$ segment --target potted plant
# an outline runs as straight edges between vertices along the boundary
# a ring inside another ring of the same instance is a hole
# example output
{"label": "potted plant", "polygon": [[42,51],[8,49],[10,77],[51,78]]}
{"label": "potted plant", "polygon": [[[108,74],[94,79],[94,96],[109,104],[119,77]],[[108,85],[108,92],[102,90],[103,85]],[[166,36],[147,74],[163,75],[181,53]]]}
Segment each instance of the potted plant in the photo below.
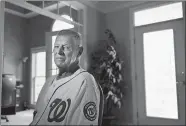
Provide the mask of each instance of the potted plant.
{"label": "potted plant", "polygon": [[105,32],[106,36],[107,36],[107,40],[99,41],[99,44],[95,51],[92,54],[91,59],[92,57],[91,64],[90,73],[92,73],[94,77],[95,77],[97,81],[101,86],[102,87],[105,99],[104,104],[105,102],[104,111],[104,117],[107,118],[114,118],[112,111],[113,107],[117,108],[121,108],[122,104],[121,99],[122,101],[123,93],[121,84],[121,82],[123,86],[122,67],[122,63],[124,62],[120,59],[119,55],[115,49],[116,47],[116,40],[114,36],[110,30],[108,28]]}

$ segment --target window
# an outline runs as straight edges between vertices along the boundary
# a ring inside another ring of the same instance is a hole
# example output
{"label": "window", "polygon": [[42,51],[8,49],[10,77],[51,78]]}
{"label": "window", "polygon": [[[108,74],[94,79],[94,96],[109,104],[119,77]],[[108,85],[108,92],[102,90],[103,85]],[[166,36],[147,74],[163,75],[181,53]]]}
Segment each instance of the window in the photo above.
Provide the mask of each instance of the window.
{"label": "window", "polygon": [[162,6],[149,9],[147,9],[135,12],[134,15],[135,22],[134,20],[134,22],[135,26],[139,26],[155,23],[166,21],[172,20],[174,19],[183,18],[183,15],[182,2],[178,2],[180,3],[175,3],[167,5]]}
{"label": "window", "polygon": [[[65,29],[69,29],[74,28],[74,25],[69,24],[65,22],[59,21],[61,20],[56,20],[53,25],[52,29],[53,33],[55,31],[59,31]],[[54,61],[54,57],[52,54],[52,75],[54,75],[58,74],[58,69],[55,64]],[[52,49],[53,51],[54,44],[56,37],[56,35],[55,35],[53,36],[52,37]],[[73,21],[71,17],[67,15],[63,15],[61,16],[69,20]]]}
{"label": "window", "polygon": [[[70,24],[67,23],[59,20],[56,20],[53,25],[52,30],[53,31],[59,31],[63,29],[69,29],[74,27],[74,25]],[[61,16],[67,19],[72,21],[72,18],[69,16],[67,15],[63,15]]]}
{"label": "window", "polygon": [[[54,75],[58,74],[58,69],[54,61],[54,55],[52,55],[52,75]],[[56,37],[57,36],[52,36],[52,50],[54,48],[54,44]]]}
{"label": "window", "polygon": [[147,116],[152,117],[154,117],[178,119],[178,111],[177,100],[176,79],[175,57],[174,48],[174,36],[173,29],[166,29],[168,30],[156,31],[152,32],[144,33],[143,37],[144,39],[144,60],[145,76],[146,108],[146,112]]}
{"label": "window", "polygon": [[33,48],[32,51],[32,102],[35,103],[36,103],[36,102],[38,98],[38,96],[44,84],[46,79],[45,80],[46,76],[46,53],[44,48]]}

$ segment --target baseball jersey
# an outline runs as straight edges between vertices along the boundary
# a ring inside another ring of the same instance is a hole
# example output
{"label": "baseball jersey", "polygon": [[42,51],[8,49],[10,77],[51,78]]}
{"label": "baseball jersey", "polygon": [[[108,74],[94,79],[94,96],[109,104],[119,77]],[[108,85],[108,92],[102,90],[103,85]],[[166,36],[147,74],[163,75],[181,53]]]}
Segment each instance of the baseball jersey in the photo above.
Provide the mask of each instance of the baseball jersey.
{"label": "baseball jersey", "polygon": [[99,125],[99,119],[102,118],[103,109],[102,102],[102,92],[101,88],[97,84],[93,76],[81,68],[80,67],[73,75],[57,80],[55,80],[56,76],[52,77],[47,80],[40,93],[36,106],[36,110],[37,112],[31,124],[29,125]]}

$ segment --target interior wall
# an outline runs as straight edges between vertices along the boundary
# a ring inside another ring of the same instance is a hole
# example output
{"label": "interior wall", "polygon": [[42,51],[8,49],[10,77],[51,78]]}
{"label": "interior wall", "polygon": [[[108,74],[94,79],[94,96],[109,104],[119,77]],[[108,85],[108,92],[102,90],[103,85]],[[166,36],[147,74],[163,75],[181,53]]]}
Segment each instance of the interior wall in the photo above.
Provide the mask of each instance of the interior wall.
{"label": "interior wall", "polygon": [[101,41],[99,40],[104,40],[105,38],[105,36],[104,31],[106,30],[106,26],[105,21],[106,21],[105,16],[105,14],[98,11],[92,8],[88,7],[86,9],[86,21],[85,25],[86,29],[86,35],[87,57],[87,69],[89,70],[91,63],[91,55],[97,47],[99,42]]}
{"label": "interior wall", "polygon": [[124,84],[122,84],[127,86],[127,90],[125,90],[125,95],[123,99],[123,105],[121,109],[119,111],[118,109],[114,111],[115,115],[117,115],[117,120],[116,120],[111,123],[116,124],[121,124],[119,125],[125,124],[132,123],[133,116],[132,113],[132,86],[131,67],[131,63],[130,58],[131,60],[131,55],[130,50],[131,52],[130,41],[130,30],[129,13],[129,9],[127,8],[123,9],[118,11],[112,12],[106,14],[106,20],[107,28],[109,28],[113,33],[116,39],[117,43],[117,49],[121,59],[124,61],[124,66],[123,64],[124,70],[123,69],[124,76]]}
{"label": "interior wall", "polygon": [[22,81],[22,61],[21,61],[23,57],[25,49],[24,51],[25,45],[25,33],[26,19],[16,16],[11,14],[5,13],[4,39],[4,73],[12,74],[16,75],[16,77],[17,79]]}
{"label": "interior wall", "polygon": [[117,49],[119,54],[121,58],[124,62],[124,66],[123,64],[124,69],[123,74],[124,72],[124,84],[122,85],[126,85],[127,89],[123,90],[125,91],[125,95],[123,101],[123,105],[121,109],[114,109],[113,113],[117,116],[117,119],[112,121],[112,124],[124,125],[127,124],[132,124],[133,119],[132,110],[132,85],[131,68],[131,64],[130,60],[131,56],[130,51],[131,51],[130,46],[130,33],[129,10],[128,8],[120,10],[121,11],[111,12],[106,14],[99,12],[96,10],[92,8],[87,8],[86,18],[87,20],[86,28],[87,36],[86,34],[87,40],[87,44],[88,64],[90,68],[91,62],[90,60],[92,52],[98,47],[99,42],[102,42],[99,40],[105,40],[106,38],[105,34],[104,33],[105,29],[109,29],[112,31],[116,38],[117,44]]}
{"label": "interior wall", "polygon": [[[17,80],[23,81],[24,76],[23,69],[23,64],[22,60],[24,56],[25,58],[25,52],[27,49],[26,44],[27,46],[26,40],[25,42],[26,36],[26,19],[10,14],[9,13],[5,13],[4,33],[4,68],[3,73],[8,74],[13,74],[15,75]],[[22,104],[26,97],[23,97],[26,95],[22,95],[22,97],[21,102]],[[28,84],[23,82],[24,88],[27,87]]]}

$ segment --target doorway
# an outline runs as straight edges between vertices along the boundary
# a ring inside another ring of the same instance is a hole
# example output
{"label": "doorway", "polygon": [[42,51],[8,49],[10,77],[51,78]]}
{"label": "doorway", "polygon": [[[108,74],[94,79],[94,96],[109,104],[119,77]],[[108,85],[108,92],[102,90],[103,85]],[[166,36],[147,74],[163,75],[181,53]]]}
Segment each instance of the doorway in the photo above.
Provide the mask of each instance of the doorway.
{"label": "doorway", "polygon": [[137,28],[135,29],[136,47],[136,70],[137,76],[138,98],[138,116],[139,124],[157,124],[181,125],[185,124],[185,74],[185,60],[183,23],[183,20],[178,20],[165,23],[157,24],[149,26]]}
{"label": "doorway", "polygon": [[136,64],[135,62],[136,81],[137,115],[137,120],[139,125],[185,125],[185,53],[184,18],[180,18],[161,22],[156,22],[152,24],[148,24],[140,26],[134,28],[135,47],[135,56]]}

